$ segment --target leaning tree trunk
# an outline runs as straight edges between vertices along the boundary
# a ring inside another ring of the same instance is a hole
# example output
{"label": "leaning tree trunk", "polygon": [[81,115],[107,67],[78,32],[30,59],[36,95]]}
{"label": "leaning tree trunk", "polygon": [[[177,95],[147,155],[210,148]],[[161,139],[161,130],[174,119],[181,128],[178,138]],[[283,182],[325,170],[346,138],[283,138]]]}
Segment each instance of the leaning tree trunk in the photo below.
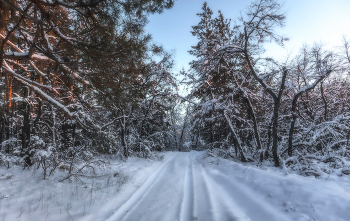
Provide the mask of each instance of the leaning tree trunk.
{"label": "leaning tree trunk", "polygon": [[183,127],[181,133],[181,135],[179,141],[179,145],[181,148],[182,150],[183,148],[183,142],[182,142],[185,129],[186,129],[186,123],[188,116],[188,108],[186,111],[186,115],[183,122],[184,122]]}
{"label": "leaning tree trunk", "polygon": [[232,136],[237,147],[241,156],[241,160],[244,162],[247,162],[247,158],[246,158],[242,148],[241,143],[233,127],[232,123],[229,118],[226,111],[224,111],[224,115],[227,121],[227,122],[229,125],[232,132]]}
{"label": "leaning tree trunk", "polygon": [[241,88],[245,102],[247,105],[249,114],[252,119],[253,123],[253,127],[255,139],[257,144],[257,149],[261,150],[260,149],[262,148],[260,136],[259,130],[256,118],[255,112],[251,103],[246,93]]}

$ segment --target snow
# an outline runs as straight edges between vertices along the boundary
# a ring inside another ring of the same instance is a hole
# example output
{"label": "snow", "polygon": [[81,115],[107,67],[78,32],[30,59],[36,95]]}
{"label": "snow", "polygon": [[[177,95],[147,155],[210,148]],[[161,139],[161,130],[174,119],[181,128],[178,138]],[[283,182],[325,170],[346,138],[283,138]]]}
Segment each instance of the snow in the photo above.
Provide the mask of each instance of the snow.
{"label": "snow", "polygon": [[193,159],[189,158],[189,164],[186,170],[184,190],[183,199],[181,207],[180,218],[181,221],[189,220],[193,220],[193,212],[192,214],[193,208],[193,198],[194,194],[193,177],[192,160]]}
{"label": "snow", "polygon": [[[29,52],[5,52],[5,56],[7,56],[17,58],[30,59],[28,56],[29,56]],[[35,53],[31,55],[31,59],[32,59],[37,60],[49,60],[51,59],[46,56],[37,54],[35,54]]]}
{"label": "snow", "polygon": [[[112,202],[117,199],[122,201],[121,193],[129,193],[136,190],[140,182],[144,182],[147,177],[164,162],[145,160],[147,159],[131,158],[126,162],[119,160],[111,160],[110,169],[98,173],[102,176],[97,179],[82,179],[84,183],[78,182],[76,179],[71,182],[66,181],[62,182],[58,182],[61,178],[68,176],[67,172],[58,170],[51,176],[47,180],[43,180],[43,175],[42,170],[37,170],[34,168],[23,170],[23,168],[18,166],[13,166],[8,169],[5,167],[0,167],[0,219],[5,221],[20,220],[36,221],[47,220],[84,220],[90,215],[102,210],[101,207],[105,202]],[[124,185],[129,182],[129,186]]]}
{"label": "snow", "polygon": [[279,211],[280,215],[284,216],[286,220],[348,220],[350,213],[347,208],[350,202],[349,185],[350,181],[349,177],[339,177],[334,174],[328,177],[324,176],[316,178],[305,177],[295,174],[286,174],[283,169],[273,167],[272,163],[266,163],[260,167],[253,166],[248,163],[244,164],[222,159],[211,157],[205,158],[201,157],[201,164],[207,167],[215,181],[220,183],[228,188],[233,189],[230,191],[234,199],[239,199],[239,204],[248,214],[251,220],[273,220],[265,216],[263,212],[257,212],[255,219],[254,212],[262,208],[266,211]]}
{"label": "snow", "polygon": [[143,185],[129,198],[129,200],[124,203],[112,216],[107,219],[107,221],[118,220],[122,219],[123,217],[127,215],[128,211],[132,209],[135,204],[137,204],[140,199],[143,198],[146,193],[155,182],[160,175],[163,171],[169,162],[169,161],[173,159],[175,157],[171,157],[173,158],[169,159],[151,175]]}
{"label": "snow", "polygon": [[86,80],[85,80],[77,73],[72,70],[67,66],[63,64],[60,64],[60,68],[61,67],[67,72],[70,74],[76,79],[80,81],[84,84],[86,85],[90,85],[90,82]]}
{"label": "snow", "polygon": [[243,163],[216,157],[210,157],[204,152],[167,152],[163,161],[154,161],[137,158],[130,158],[126,162],[119,160],[111,160],[109,171],[102,171],[105,175],[98,179],[92,180],[85,179],[83,184],[77,181],[57,183],[67,172],[58,171],[47,180],[43,180],[42,172],[34,169],[27,170],[14,166],[8,169],[4,167],[0,168],[0,217],[4,220],[71,220],[92,221],[105,220],[175,220],[183,221],[194,220],[208,221],[243,220],[271,221],[296,220],[319,220],[346,221],[350,215],[348,208],[350,204],[350,177],[333,175],[316,177],[305,177],[274,167],[272,163],[266,162],[258,167],[248,163]]}
{"label": "snow", "polygon": [[[13,76],[21,82],[28,85],[30,88],[31,86],[30,84],[36,85],[36,86],[48,89],[48,90],[52,90],[52,88],[51,86],[43,85],[34,81],[28,79],[18,74],[12,70],[9,66],[6,61],[3,61],[3,65],[4,64],[2,68],[13,75]],[[33,87],[35,87],[34,85]]]}
{"label": "snow", "polygon": [[19,53],[21,52],[5,52],[5,55],[8,56],[24,57],[25,57],[29,55],[29,52],[25,52]]}
{"label": "snow", "polygon": [[[193,152],[187,153],[169,153],[170,157],[130,198],[125,192],[123,199],[129,199],[123,203],[122,199],[107,203],[101,207],[116,211],[108,220],[232,220],[257,220],[261,221],[284,220],[346,220],[350,213],[345,209],[350,200],[348,182],[348,177],[340,178],[332,175],[326,180],[302,177],[295,174],[286,175],[282,169],[276,169],[270,165],[265,165],[260,168],[223,159],[210,157],[204,158],[203,152]],[[87,220],[104,220],[103,215],[107,213],[104,211]],[[135,194],[138,196],[136,201]]]}

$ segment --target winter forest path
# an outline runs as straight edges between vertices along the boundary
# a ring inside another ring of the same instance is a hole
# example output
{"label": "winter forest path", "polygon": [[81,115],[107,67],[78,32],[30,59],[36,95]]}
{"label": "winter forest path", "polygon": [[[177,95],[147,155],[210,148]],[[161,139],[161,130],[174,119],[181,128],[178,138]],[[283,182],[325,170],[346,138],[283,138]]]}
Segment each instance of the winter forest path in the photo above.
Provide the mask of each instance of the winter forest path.
{"label": "winter forest path", "polygon": [[277,212],[266,202],[258,198],[254,191],[241,184],[236,180],[219,171],[212,168],[208,165],[201,164],[196,158],[198,153],[193,151],[185,153],[176,153],[155,170],[151,176],[118,208],[109,216],[108,221],[154,221],[158,220],[163,221],[190,221],[194,220],[205,221],[224,221],[257,220],[282,221],[288,219],[281,214]]}

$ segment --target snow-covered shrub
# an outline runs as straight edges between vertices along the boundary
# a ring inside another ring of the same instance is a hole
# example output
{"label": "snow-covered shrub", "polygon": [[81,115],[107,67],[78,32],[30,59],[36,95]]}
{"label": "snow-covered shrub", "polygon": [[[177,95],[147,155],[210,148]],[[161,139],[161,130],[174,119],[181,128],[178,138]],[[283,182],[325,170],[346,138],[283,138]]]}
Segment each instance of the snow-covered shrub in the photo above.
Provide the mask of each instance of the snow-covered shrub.
{"label": "snow-covered shrub", "polygon": [[296,171],[305,176],[316,176],[314,177],[320,176],[324,173],[328,174],[332,174],[334,173],[339,176],[344,175],[350,175],[350,158],[335,155],[331,156],[322,156],[297,154],[299,155],[287,158],[284,162],[286,166],[289,170]]}
{"label": "snow-covered shrub", "polygon": [[14,164],[17,165],[21,163],[22,159],[18,156],[13,155],[9,154],[4,154],[0,153],[0,165],[3,165],[9,168],[10,168],[10,166]]}
{"label": "snow-covered shrub", "polygon": [[221,157],[226,159],[229,158],[235,158],[235,155],[231,149],[214,148],[210,150],[208,150],[206,151],[205,156],[212,157]]}

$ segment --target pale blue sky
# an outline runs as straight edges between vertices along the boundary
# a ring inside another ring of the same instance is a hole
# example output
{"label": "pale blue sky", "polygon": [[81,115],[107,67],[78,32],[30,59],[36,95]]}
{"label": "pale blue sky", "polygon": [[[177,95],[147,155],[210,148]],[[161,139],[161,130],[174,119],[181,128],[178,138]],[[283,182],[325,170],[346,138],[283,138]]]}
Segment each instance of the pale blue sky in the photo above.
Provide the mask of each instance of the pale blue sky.
{"label": "pale blue sky", "polygon": [[[286,43],[285,48],[280,48],[270,44],[266,46],[267,51],[266,55],[281,58],[285,56],[290,52],[297,52],[304,43],[312,44],[314,42],[322,42],[331,45],[340,45],[343,35],[350,36],[350,0],[285,0],[283,11],[287,13],[286,26],[277,32],[290,38],[290,41]],[[153,15],[149,16],[149,23],[146,28],[146,31],[152,34],[154,41],[163,45],[165,49],[170,50],[174,49],[176,51],[174,59],[176,63],[174,72],[178,72],[183,66],[187,70],[189,67],[188,63],[194,58],[188,52],[197,40],[190,32],[192,30],[191,26],[198,24],[199,20],[197,13],[201,12],[201,8],[204,0],[176,0],[173,8],[165,11],[161,14]],[[225,17],[234,20],[238,17],[240,11],[244,11],[252,0],[207,0],[209,6],[213,11],[215,17],[220,9]]]}

